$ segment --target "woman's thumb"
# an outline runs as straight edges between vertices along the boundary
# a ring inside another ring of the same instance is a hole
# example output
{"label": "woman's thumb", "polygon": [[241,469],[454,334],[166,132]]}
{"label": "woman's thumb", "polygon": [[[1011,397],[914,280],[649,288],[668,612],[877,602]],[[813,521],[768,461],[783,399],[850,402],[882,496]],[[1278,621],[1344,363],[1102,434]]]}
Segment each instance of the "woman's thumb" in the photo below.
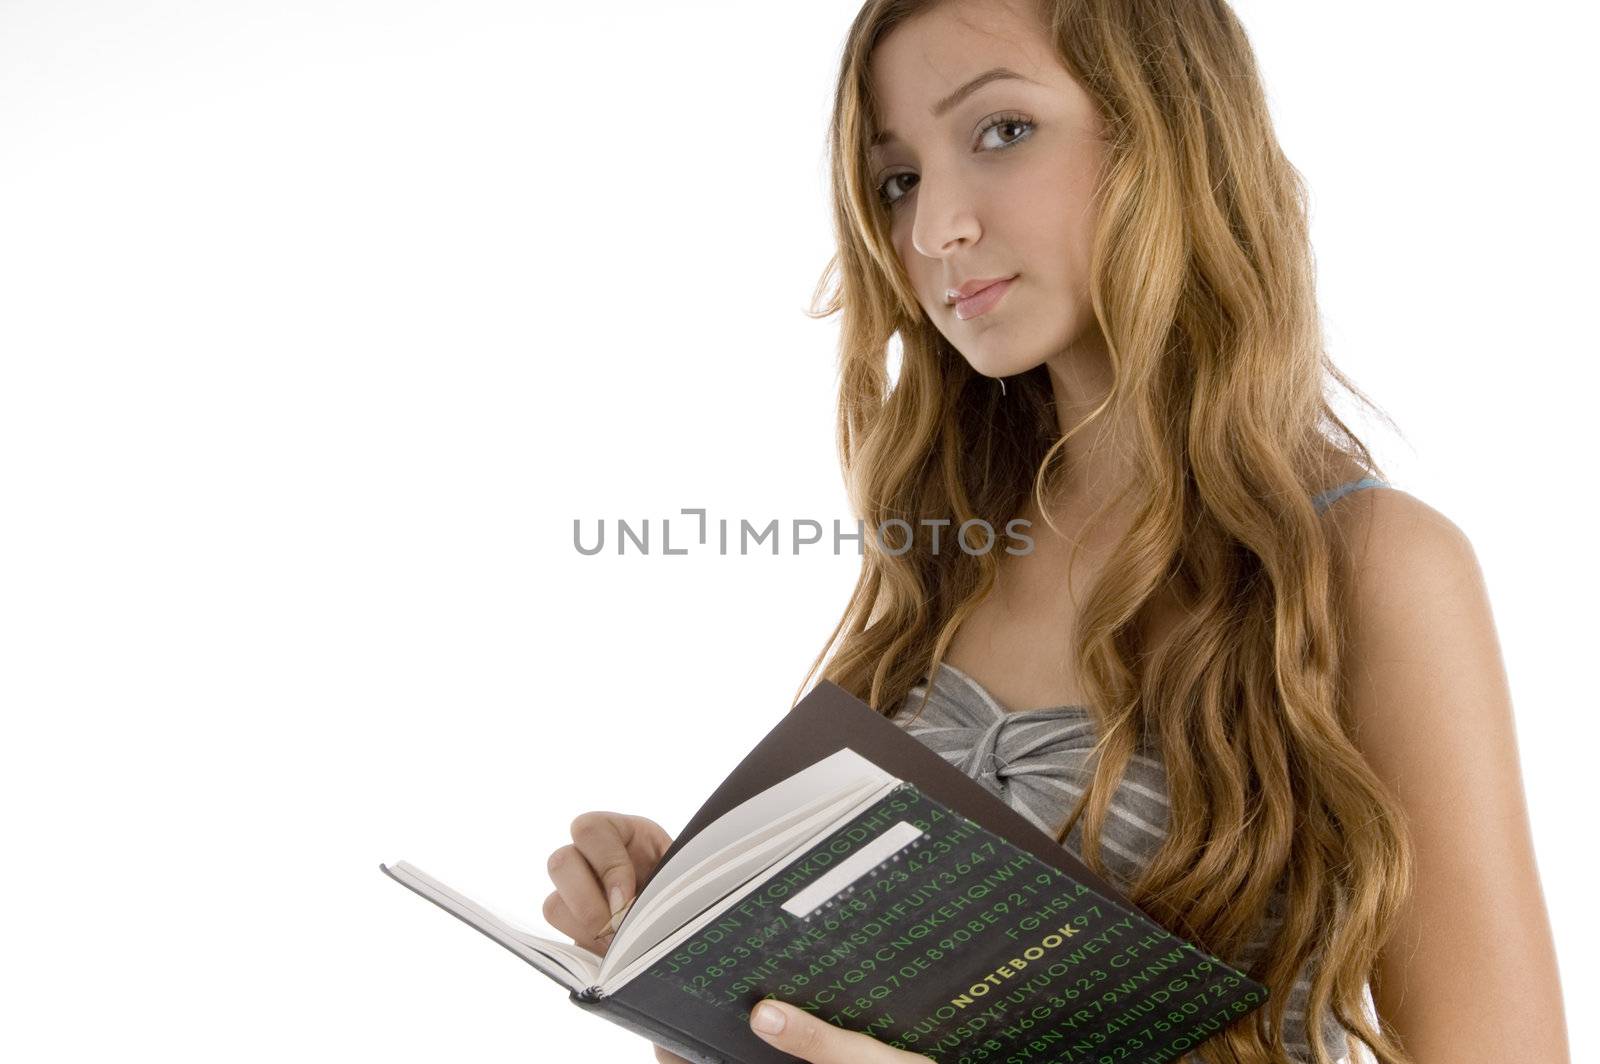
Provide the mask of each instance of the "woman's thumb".
{"label": "woman's thumb", "polygon": [[792,1055],[815,1064],[869,1064],[886,1057],[877,1055],[888,1048],[864,1036],[840,1029],[791,1005],[768,999],[759,1003],[752,1013],[751,1028],[770,1044]]}

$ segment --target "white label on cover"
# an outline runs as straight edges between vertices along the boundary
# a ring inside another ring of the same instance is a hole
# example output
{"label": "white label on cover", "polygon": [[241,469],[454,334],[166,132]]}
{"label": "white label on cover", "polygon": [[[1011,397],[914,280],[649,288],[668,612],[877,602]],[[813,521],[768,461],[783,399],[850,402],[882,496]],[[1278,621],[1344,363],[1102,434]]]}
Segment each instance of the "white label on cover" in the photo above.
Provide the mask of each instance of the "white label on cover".
{"label": "white label on cover", "polygon": [[924,833],[909,821],[900,821],[788,900],[781,908],[792,915],[804,919],[832,898],[888,860]]}

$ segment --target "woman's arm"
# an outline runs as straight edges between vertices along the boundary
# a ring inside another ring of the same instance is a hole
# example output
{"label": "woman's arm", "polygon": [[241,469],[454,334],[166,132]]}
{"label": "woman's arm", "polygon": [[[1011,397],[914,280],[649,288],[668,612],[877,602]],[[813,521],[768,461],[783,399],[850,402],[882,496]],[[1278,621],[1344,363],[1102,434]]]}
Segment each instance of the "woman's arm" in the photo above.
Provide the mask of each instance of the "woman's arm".
{"label": "woman's arm", "polygon": [[1347,544],[1352,583],[1351,639],[1345,682],[1349,685],[1357,744],[1403,807],[1414,840],[1417,878],[1394,937],[1380,956],[1374,999],[1378,1012],[1418,1064],[1568,1063],[1570,1059],[1555,949],[1536,866],[1518,759],[1510,695],[1483,577],[1471,544],[1461,530],[1431,507],[1400,491],[1384,489],[1353,494],[1331,510]]}

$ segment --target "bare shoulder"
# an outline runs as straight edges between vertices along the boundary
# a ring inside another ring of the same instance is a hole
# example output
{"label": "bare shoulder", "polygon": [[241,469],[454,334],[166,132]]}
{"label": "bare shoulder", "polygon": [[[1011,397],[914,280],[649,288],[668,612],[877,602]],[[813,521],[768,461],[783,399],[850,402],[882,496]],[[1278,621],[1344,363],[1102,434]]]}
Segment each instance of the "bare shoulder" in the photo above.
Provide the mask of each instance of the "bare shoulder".
{"label": "bare shoulder", "polygon": [[[1349,591],[1342,678],[1347,690],[1352,739],[1394,800],[1410,835],[1415,857],[1415,879],[1392,940],[1382,951],[1374,993],[1379,1015],[1394,1027],[1414,1060],[1569,1060],[1553,942],[1539,882],[1527,814],[1510,690],[1483,573],[1473,546],[1455,521],[1401,489],[1376,488],[1347,494],[1326,510]],[[1467,1017],[1459,1006],[1466,999],[1481,1003]]]}
{"label": "bare shoulder", "polygon": [[[1439,762],[1422,755],[1464,727],[1509,740],[1510,698],[1483,572],[1469,538],[1455,522],[1429,504],[1398,488],[1373,488],[1341,497],[1325,512],[1336,544],[1335,553],[1349,594],[1344,670],[1358,739],[1379,768],[1423,770]],[[1415,766],[1388,763],[1403,755],[1417,758]],[[1412,775],[1410,787],[1422,781]]]}
{"label": "bare shoulder", "polygon": [[[1466,533],[1441,511],[1407,492],[1393,488],[1373,488],[1351,493],[1335,501],[1326,512],[1341,578],[1348,590],[1347,681],[1371,676],[1374,669],[1395,670],[1403,661],[1411,674],[1465,670],[1481,684],[1504,678],[1485,672],[1498,670],[1499,655],[1485,581],[1476,553]],[[1385,682],[1394,683],[1399,678],[1389,674]]]}
{"label": "bare shoulder", "polygon": [[1397,570],[1409,570],[1422,563],[1429,572],[1438,566],[1477,565],[1468,536],[1456,523],[1434,507],[1403,490],[1389,487],[1354,491],[1332,502],[1324,516],[1340,546],[1344,561],[1350,566],[1350,575],[1371,580],[1375,572],[1392,579]]}

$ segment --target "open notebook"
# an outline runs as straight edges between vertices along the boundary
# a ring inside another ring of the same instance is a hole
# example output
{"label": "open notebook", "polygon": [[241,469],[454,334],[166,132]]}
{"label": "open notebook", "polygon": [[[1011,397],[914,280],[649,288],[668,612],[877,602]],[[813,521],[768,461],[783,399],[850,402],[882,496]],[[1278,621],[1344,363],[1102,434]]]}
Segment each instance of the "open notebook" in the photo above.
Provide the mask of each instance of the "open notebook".
{"label": "open notebook", "polygon": [[1156,924],[1049,837],[932,751],[833,683],[815,687],[736,768],[678,836],[633,902],[604,956],[518,925],[404,861],[379,866],[387,875],[485,934],[566,988],[575,1002],[699,1064],[791,1061],[748,1030],[749,1010],[764,997],[777,997],[903,1049],[954,1062],[983,1044],[999,1061],[1018,1051],[1037,1061],[1172,1061],[1267,1000],[1266,988]]}

